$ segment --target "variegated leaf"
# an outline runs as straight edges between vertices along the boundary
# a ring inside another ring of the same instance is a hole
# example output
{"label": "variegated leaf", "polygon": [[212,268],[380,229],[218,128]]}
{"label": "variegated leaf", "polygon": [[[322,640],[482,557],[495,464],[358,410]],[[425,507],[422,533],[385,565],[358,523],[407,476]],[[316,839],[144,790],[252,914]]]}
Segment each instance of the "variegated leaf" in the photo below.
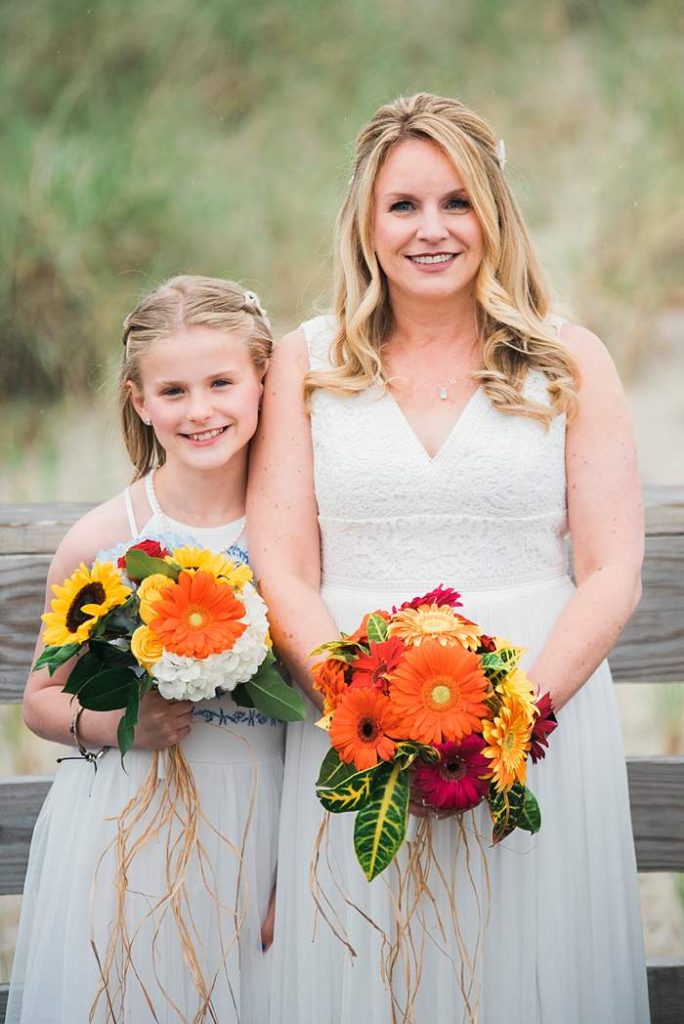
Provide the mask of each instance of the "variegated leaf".
{"label": "variegated leaf", "polygon": [[406,833],[409,795],[408,773],[397,763],[383,763],[374,773],[368,800],[358,812],[355,820],[354,843],[357,858],[368,880],[372,880],[389,865],[403,842]]}
{"label": "variegated leaf", "polygon": [[502,793],[497,792],[494,786],[490,787],[488,801],[494,825],[492,838],[494,844],[498,843],[512,832],[518,825],[523,812],[526,788],[517,782],[511,789]]}

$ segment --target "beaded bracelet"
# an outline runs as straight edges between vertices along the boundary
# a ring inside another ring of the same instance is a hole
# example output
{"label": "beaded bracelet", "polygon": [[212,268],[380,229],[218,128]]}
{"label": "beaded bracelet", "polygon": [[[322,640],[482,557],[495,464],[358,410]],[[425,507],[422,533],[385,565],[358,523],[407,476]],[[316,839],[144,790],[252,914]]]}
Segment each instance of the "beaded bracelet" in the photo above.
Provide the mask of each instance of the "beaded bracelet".
{"label": "beaded bracelet", "polygon": [[97,760],[105,754],[110,748],[106,745],[95,751],[88,750],[83,744],[78,732],[78,725],[81,715],[85,709],[80,705],[73,715],[69,731],[73,735],[75,743],[81,757],[94,765],[95,770],[97,770]]}

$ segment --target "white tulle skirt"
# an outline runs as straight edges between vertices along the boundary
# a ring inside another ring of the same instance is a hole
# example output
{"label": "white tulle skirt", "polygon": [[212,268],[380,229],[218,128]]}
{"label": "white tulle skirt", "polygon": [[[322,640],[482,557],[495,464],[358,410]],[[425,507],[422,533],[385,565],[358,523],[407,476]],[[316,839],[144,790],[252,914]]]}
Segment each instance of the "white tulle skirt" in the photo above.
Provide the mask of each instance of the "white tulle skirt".
{"label": "white tulle skirt", "polygon": [[[177,922],[167,904],[158,905],[166,890],[165,865],[168,849],[166,829],[143,848],[131,863],[126,884],[125,921],[131,942],[130,963],[124,992],[117,991],[116,975],[121,961],[115,959],[109,984],[114,1007],[108,1011],[106,994],[100,997],[93,1019],[99,1024],[113,1020],[120,1024],[218,1021],[222,1024],[264,1024],[268,1020],[272,952],[262,952],[260,930],[276,874],[278,825],[282,780],[284,727],[255,712],[239,709],[226,697],[197,705],[194,725],[182,748],[196,782],[202,816],[198,836],[201,854],[189,858],[181,910],[186,934],[211,995],[204,1008],[184,954]],[[98,964],[105,956],[117,905],[115,885],[117,817],[148,777],[152,756],[148,751],[129,751],[123,771],[117,750],[110,750],[98,763],[97,775],[84,760],[62,761],[34,830],[7,1013],[9,1024],[87,1024],[100,978]],[[160,777],[155,790],[156,808],[166,780]],[[133,833],[140,836],[143,823]]]}
{"label": "white tulle skirt", "polygon": [[[323,907],[356,955],[352,955],[317,913],[311,893],[309,869],[323,813],[314,793],[314,782],[330,741],[313,723],[317,715],[311,706],[308,722],[288,727],[281,832],[271,1024],[338,1024],[409,1021],[419,1024],[453,1024],[475,1018],[481,1024],[640,1024],[649,1020],[643,941],[623,747],[608,667],[604,663],[561,712],[546,759],[530,769],[527,782],[539,800],[543,821],[540,834],[515,833],[495,848],[490,847],[491,822],[485,806],[463,817],[461,830],[455,818],[429,822],[434,853],[444,877],[432,870],[429,881],[438,903],[433,907],[425,899],[413,923],[413,966],[422,963],[422,974],[412,1011],[406,1015],[402,967],[395,974],[395,1007],[381,973],[383,934],[395,939],[399,872],[393,867],[368,884],[353,853],[353,814],[332,815],[317,868]],[[526,666],[530,667],[573,589],[564,577],[516,588],[463,595],[463,612],[489,632],[526,647]],[[340,629],[351,632],[368,610],[391,606],[416,595],[407,588],[406,594],[325,586],[322,594]],[[447,923],[449,894],[453,899],[459,935]],[[470,1018],[461,990],[466,989],[472,1010]]]}

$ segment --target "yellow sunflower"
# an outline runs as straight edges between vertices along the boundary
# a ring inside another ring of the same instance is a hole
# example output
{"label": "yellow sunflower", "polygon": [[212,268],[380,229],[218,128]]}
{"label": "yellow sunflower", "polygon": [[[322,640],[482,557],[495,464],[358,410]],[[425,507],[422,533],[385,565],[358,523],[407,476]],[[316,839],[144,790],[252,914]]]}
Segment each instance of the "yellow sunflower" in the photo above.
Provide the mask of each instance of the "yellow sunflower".
{"label": "yellow sunflower", "polygon": [[388,631],[388,636],[397,636],[407,644],[417,647],[426,639],[436,640],[443,646],[451,646],[459,644],[468,650],[476,651],[479,646],[479,637],[484,633],[480,627],[457,614],[448,606],[433,604],[425,604],[415,608],[407,608],[393,615]]}
{"label": "yellow sunflower", "polygon": [[72,642],[81,643],[87,640],[97,621],[113,608],[124,603],[131,593],[130,588],[122,583],[121,575],[111,562],[96,562],[90,570],[83,562],[62,585],[52,585],[55,597],[51,603],[51,610],[42,615],[45,628],[43,640],[47,646],[61,646]]}
{"label": "yellow sunflower", "polygon": [[496,789],[500,792],[510,789],[517,781],[524,786],[526,778],[526,758],[531,745],[531,726],[525,706],[514,697],[505,697],[499,710],[493,721],[484,720],[482,724],[483,736],[488,745],[482,750],[482,754],[490,760],[492,776]]}
{"label": "yellow sunflower", "polygon": [[191,547],[176,548],[171,555],[166,556],[166,561],[175,563],[182,569],[190,572],[197,571],[203,571],[211,575],[220,583],[226,583],[241,591],[245,583],[253,582],[253,574],[249,566],[229,559],[225,554],[212,552],[208,550]]}
{"label": "yellow sunflower", "polygon": [[526,711],[530,725],[534,722],[537,715],[534,688],[532,682],[522,669],[514,668],[494,689],[504,698],[515,699]]}

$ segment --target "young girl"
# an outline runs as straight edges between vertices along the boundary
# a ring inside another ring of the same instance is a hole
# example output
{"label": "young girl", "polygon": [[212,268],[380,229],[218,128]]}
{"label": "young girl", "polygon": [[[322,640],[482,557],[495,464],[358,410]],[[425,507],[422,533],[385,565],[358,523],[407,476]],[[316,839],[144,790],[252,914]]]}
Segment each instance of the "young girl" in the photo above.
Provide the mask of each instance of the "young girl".
{"label": "young girl", "polygon": [[[115,733],[121,713],[85,711],[62,690],[72,663],[50,676],[44,669],[30,674],[23,703],[26,725],[39,736],[97,754],[96,769],[82,756],[64,758],[37,823],[31,849],[7,1017],[10,1024],[83,1024],[87,1021],[137,1024],[147,1020],[260,1024],[267,1020],[278,819],[282,772],[283,726],[257,713],[238,708],[228,695],[201,702],[168,701],[152,691],[142,700],[134,747],[121,765]],[[273,339],[257,297],[229,281],[185,276],[173,278],[146,296],[124,322],[120,399],[124,439],[136,472],[134,484],[78,521],[59,546],[48,575],[47,606],[51,603],[52,584],[61,584],[82,561],[89,566],[100,551],[143,538],[175,538],[239,556],[246,543],[244,509],[248,446],[254,431]],[[149,778],[153,753],[179,743],[195,778],[201,814],[195,854],[185,869],[183,904],[174,910],[166,897],[168,837],[140,821],[129,839],[145,838],[122,878],[117,869],[117,818]],[[126,935],[126,953],[111,937]]]}

